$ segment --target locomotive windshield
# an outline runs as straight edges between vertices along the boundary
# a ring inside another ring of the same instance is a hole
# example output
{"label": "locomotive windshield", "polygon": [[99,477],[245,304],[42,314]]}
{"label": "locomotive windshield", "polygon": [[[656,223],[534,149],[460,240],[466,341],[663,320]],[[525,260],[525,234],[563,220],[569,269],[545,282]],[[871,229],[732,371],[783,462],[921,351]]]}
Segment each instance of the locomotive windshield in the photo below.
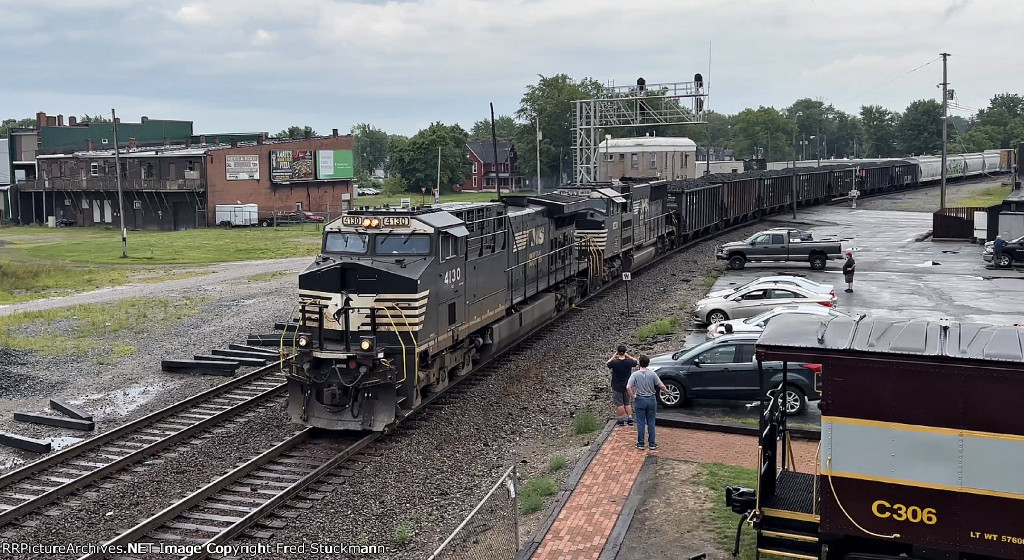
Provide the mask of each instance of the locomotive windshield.
{"label": "locomotive windshield", "polygon": [[329,232],[326,237],[324,251],[327,252],[357,254],[366,254],[368,247],[368,236],[364,234],[341,232]]}
{"label": "locomotive windshield", "polygon": [[377,234],[375,237],[375,251],[377,255],[429,255],[431,246],[430,241],[430,236],[421,234],[409,234],[393,235]]}

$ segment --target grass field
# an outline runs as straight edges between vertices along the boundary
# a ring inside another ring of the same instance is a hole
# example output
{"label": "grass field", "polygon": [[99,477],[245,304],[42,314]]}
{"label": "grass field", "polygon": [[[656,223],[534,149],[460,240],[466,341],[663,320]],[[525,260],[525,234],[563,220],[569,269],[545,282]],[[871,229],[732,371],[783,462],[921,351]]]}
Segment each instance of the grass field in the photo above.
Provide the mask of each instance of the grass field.
{"label": "grass field", "polygon": [[47,355],[56,355],[101,350],[100,362],[110,358],[115,359],[131,353],[134,348],[125,342],[132,340],[132,336],[121,336],[114,340],[112,335],[135,332],[142,328],[173,323],[198,313],[202,299],[179,300],[130,298],[111,303],[84,305],[50,310],[29,312],[0,317],[0,346],[14,349],[35,351]]}
{"label": "grass field", "polygon": [[1011,186],[998,185],[987,188],[973,196],[967,198],[955,200],[956,206],[975,207],[986,207],[1001,203],[1012,191]]}
{"label": "grass field", "polygon": [[[703,471],[696,482],[714,493],[715,498],[710,513],[709,525],[714,532],[720,544],[721,550],[731,552],[734,545],[735,534],[739,516],[726,506],[723,496],[725,487],[738,485],[753,489],[756,485],[756,470],[752,469],[715,463],[700,465]],[[749,527],[744,527],[741,543],[741,553],[737,558],[741,560],[753,560],[755,556],[755,542],[753,530]]]}

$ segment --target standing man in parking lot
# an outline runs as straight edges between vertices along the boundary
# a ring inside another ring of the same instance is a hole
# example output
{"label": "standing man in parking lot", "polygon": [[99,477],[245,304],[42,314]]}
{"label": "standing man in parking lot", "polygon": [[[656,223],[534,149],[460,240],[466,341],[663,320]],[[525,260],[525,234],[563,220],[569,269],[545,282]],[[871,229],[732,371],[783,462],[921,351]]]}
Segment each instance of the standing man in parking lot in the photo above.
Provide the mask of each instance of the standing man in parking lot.
{"label": "standing man in parking lot", "polygon": [[648,433],[648,449],[653,451],[658,449],[655,434],[655,426],[657,406],[656,390],[668,391],[656,372],[647,368],[650,362],[649,356],[641,355],[639,359],[640,369],[632,373],[627,383],[627,388],[635,402],[638,439],[636,446],[637,450],[644,450],[645,428]]}
{"label": "standing man in parking lot", "polygon": [[628,355],[626,345],[619,345],[615,354],[608,360],[607,365],[612,371],[612,378],[611,383],[613,394],[613,405],[617,407],[617,425],[621,426],[627,424],[633,426],[634,422],[630,396],[626,387],[633,368],[637,366],[638,362]]}
{"label": "standing man in parking lot", "polygon": [[993,248],[994,258],[993,260],[994,268],[1000,268],[1000,257],[1005,245],[1005,242],[999,234],[993,242]]}
{"label": "standing man in parking lot", "polygon": [[848,251],[846,254],[847,259],[843,266],[843,270],[844,278],[849,287],[844,291],[848,293],[853,293],[853,286],[855,267],[855,261],[853,258],[852,252]]}

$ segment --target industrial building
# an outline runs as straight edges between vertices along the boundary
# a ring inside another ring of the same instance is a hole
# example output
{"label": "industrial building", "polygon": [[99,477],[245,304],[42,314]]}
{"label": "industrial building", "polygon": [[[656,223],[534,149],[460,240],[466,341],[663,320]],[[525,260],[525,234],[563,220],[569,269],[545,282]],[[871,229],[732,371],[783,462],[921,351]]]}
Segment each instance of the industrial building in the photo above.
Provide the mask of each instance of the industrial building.
{"label": "industrial building", "polygon": [[354,197],[353,187],[352,136],[339,136],[336,128],[331,136],[315,138],[310,136],[270,139],[266,133],[194,135],[190,121],[164,121],[145,118],[139,123],[117,123],[118,154],[114,150],[113,123],[78,124],[72,116],[66,126],[62,116],[51,117],[39,112],[35,129],[14,131],[8,151],[13,162],[12,220],[24,224],[38,223],[119,226],[118,178],[123,196],[124,226],[130,229],[189,229],[214,224],[216,204],[258,203],[261,215],[298,210],[337,212],[348,208]]}
{"label": "industrial building", "polygon": [[630,138],[607,138],[599,144],[598,176],[600,180],[609,181],[623,177],[659,178],[672,180],[693,178],[698,176],[696,153],[697,149],[696,143],[689,138],[679,137],[654,137],[646,136]]}

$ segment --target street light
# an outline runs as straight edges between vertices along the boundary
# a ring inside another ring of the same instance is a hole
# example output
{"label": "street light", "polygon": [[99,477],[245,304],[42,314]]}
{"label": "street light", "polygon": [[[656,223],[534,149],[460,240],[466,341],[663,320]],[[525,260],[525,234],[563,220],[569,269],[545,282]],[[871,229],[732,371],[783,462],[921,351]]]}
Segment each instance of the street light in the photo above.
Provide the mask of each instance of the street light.
{"label": "street light", "polygon": [[[818,143],[817,141],[816,145],[816,149],[815,151],[817,155],[818,159],[818,163],[817,164],[820,168],[820,138]],[[817,136],[819,135],[811,135],[809,140],[814,140],[819,137]]]}

